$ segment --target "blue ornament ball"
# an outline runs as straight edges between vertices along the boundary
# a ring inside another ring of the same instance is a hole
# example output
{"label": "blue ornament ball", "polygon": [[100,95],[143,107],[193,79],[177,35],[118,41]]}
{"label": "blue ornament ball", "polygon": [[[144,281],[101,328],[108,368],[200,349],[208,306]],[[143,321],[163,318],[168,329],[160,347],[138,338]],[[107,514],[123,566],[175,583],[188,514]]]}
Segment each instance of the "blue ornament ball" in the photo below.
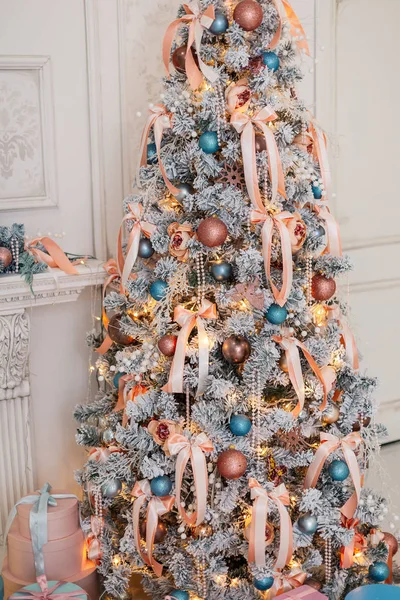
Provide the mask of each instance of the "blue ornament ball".
{"label": "blue ornament ball", "polygon": [[224,13],[217,11],[216,11],[215,15],[215,19],[211,25],[209,29],[210,32],[215,35],[220,35],[226,32],[229,26],[229,23],[227,18]]}
{"label": "blue ornament ball", "polygon": [[118,372],[114,377],[113,379],[113,383],[116,388],[120,387],[119,386],[119,382],[122,376],[123,376],[127,373],[122,372]]}
{"label": "blue ornament ball", "polygon": [[329,466],[329,474],[334,481],[338,481],[340,482],[344,481],[348,477],[350,473],[349,468],[346,462],[342,460],[334,460]]}
{"label": "blue ornament ball", "polygon": [[253,584],[256,589],[260,591],[266,591],[270,589],[273,586],[274,582],[274,578],[270,576],[271,577],[265,577],[261,579],[254,579]]}
{"label": "blue ornament ball", "polygon": [[322,190],[320,186],[316,184],[313,184],[312,187],[312,191],[315,199],[319,200],[322,199]]}
{"label": "blue ornament ball", "polygon": [[267,66],[268,69],[273,71],[277,71],[280,65],[280,60],[276,53],[271,51],[265,51],[267,52],[263,52],[263,62],[265,66]]}
{"label": "blue ornament ball", "polygon": [[207,154],[213,154],[219,150],[219,145],[218,141],[217,132],[213,131],[208,131],[210,132],[205,132],[200,136],[199,141],[199,145],[202,150]]}
{"label": "blue ornament ball", "polygon": [[266,317],[269,323],[276,325],[282,324],[286,319],[288,314],[285,306],[281,307],[280,305],[273,303],[269,308],[266,314]]}
{"label": "blue ornament ball", "polygon": [[152,245],[150,240],[146,238],[141,238],[143,239],[140,239],[138,251],[138,256],[143,259],[147,259],[151,257],[154,253],[154,249]]}
{"label": "blue ornament ball", "polygon": [[168,287],[168,283],[162,280],[157,280],[151,284],[150,289],[150,295],[157,301],[161,300],[165,295]]}
{"label": "blue ornament ball", "polygon": [[154,143],[149,143],[147,147],[147,163],[151,165],[157,163],[158,159],[157,155],[157,151],[156,144]]}
{"label": "blue ornament ball", "polygon": [[301,532],[306,534],[313,535],[316,531],[318,526],[318,522],[315,516],[308,513],[303,515],[299,518],[297,523],[299,528]]}
{"label": "blue ornament ball", "polygon": [[226,262],[223,261],[212,264],[211,268],[211,272],[216,281],[222,282],[227,281],[231,279],[233,274],[233,270],[232,265]]}
{"label": "blue ornament ball", "polygon": [[250,431],[252,426],[252,422],[247,416],[243,415],[233,415],[230,420],[229,426],[232,433],[237,436],[243,436],[247,435]]}
{"label": "blue ornament ball", "polygon": [[169,477],[165,475],[159,476],[152,479],[150,485],[152,493],[156,496],[160,496],[161,497],[169,495],[172,488],[172,483]]}
{"label": "blue ornament ball", "polygon": [[188,592],[183,590],[176,589],[169,593],[170,597],[176,600],[189,600],[190,597]]}
{"label": "blue ornament ball", "polygon": [[384,561],[378,561],[369,566],[369,576],[372,580],[378,582],[382,582],[389,578],[390,572],[390,568]]}

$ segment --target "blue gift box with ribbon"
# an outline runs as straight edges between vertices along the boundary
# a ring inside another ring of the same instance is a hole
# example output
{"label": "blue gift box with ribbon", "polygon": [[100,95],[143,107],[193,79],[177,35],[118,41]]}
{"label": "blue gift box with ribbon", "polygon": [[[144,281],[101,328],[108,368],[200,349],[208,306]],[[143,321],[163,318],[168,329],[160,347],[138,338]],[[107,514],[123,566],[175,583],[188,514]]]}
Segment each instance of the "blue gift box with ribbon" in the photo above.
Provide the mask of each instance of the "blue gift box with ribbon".
{"label": "blue gift box with ribbon", "polygon": [[346,596],[345,600],[400,600],[400,587],[391,585],[381,584],[373,584],[360,587],[352,591]]}

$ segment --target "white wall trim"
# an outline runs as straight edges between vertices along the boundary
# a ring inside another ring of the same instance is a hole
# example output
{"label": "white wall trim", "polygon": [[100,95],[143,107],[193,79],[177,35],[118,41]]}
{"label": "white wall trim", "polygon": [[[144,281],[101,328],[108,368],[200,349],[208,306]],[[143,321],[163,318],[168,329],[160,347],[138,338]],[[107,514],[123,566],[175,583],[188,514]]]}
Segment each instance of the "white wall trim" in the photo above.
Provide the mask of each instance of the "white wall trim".
{"label": "white wall trim", "polygon": [[119,35],[119,64],[121,93],[120,98],[121,122],[121,139],[122,161],[122,172],[124,196],[128,196],[131,191],[131,185],[129,165],[130,157],[130,148],[128,123],[129,124],[127,88],[126,79],[126,67],[127,63],[126,48],[126,31],[125,8],[124,0],[117,0],[118,21]]}

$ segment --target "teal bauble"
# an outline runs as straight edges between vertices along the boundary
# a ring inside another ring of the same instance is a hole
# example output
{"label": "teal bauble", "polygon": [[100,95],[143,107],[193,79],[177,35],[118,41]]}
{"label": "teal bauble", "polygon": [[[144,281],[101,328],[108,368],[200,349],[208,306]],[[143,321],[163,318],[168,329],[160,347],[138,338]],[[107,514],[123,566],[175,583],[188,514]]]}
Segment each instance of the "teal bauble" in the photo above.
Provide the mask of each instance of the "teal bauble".
{"label": "teal bauble", "polygon": [[172,487],[172,483],[169,477],[165,475],[159,476],[152,479],[150,483],[151,490],[154,495],[161,497],[169,495],[171,491]]}
{"label": "teal bauble", "polygon": [[211,268],[211,272],[213,276],[216,281],[223,282],[227,281],[231,279],[233,274],[233,270],[232,265],[227,262],[222,261],[212,264]]}
{"label": "teal bauble", "polygon": [[116,479],[112,479],[106,483],[101,486],[101,492],[104,497],[111,499],[115,498],[119,493],[122,489],[122,482],[118,479],[114,478]]}
{"label": "teal bauble", "polygon": [[150,289],[150,294],[156,301],[160,301],[165,295],[168,288],[168,283],[162,280],[157,280],[151,284]]}
{"label": "teal bauble", "polygon": [[138,256],[143,259],[147,259],[151,257],[154,253],[154,249],[152,245],[150,240],[146,238],[143,238],[139,240]]}
{"label": "teal bauble", "polygon": [[288,314],[285,306],[281,307],[280,305],[273,303],[269,308],[266,314],[267,321],[272,324],[279,325],[283,323],[286,319]]}
{"label": "teal bauble", "polygon": [[300,516],[297,522],[298,527],[301,532],[309,535],[313,535],[316,531],[318,526],[318,522],[315,516],[314,516],[309,513]]}
{"label": "teal bauble", "polygon": [[260,591],[266,591],[270,589],[273,586],[274,582],[274,578],[270,576],[271,577],[265,577],[261,579],[255,579],[253,580],[253,584],[256,589]]}
{"label": "teal bauble", "polygon": [[175,186],[175,187],[181,191],[175,196],[175,199],[179,202],[183,202],[188,196],[192,195],[196,192],[195,191],[192,185],[185,183],[180,183]]}
{"label": "teal bauble", "polygon": [[312,190],[314,198],[315,199],[319,200],[322,199],[322,190],[320,186],[316,184],[313,184],[312,186]]}
{"label": "teal bauble", "polygon": [[183,590],[175,589],[176,590],[172,590],[169,595],[172,598],[170,599],[179,600],[189,600],[190,597],[188,592]]}
{"label": "teal bauble", "polygon": [[265,53],[264,51],[262,56],[264,65],[270,70],[274,72],[277,71],[280,65],[280,60],[276,53],[271,51],[266,51]]}
{"label": "teal bauble", "polygon": [[219,150],[219,146],[217,132],[213,131],[209,131],[202,134],[199,139],[199,145],[202,150],[207,154],[213,154]]}
{"label": "teal bauble", "polygon": [[151,165],[156,164],[158,160],[156,144],[154,143],[149,143],[147,147],[147,163]]}
{"label": "teal bauble", "polygon": [[370,565],[368,574],[371,580],[378,582],[382,582],[389,578],[390,572],[390,568],[384,561],[378,561]]}
{"label": "teal bauble", "polygon": [[342,460],[334,460],[329,466],[328,470],[329,474],[334,481],[342,482],[348,477],[350,473],[349,468],[346,462]]}
{"label": "teal bauble", "polygon": [[113,383],[116,388],[118,388],[121,377],[122,377],[127,374],[123,372],[119,372],[114,376],[113,381]]}
{"label": "teal bauble", "polygon": [[250,432],[252,425],[251,419],[244,415],[233,415],[230,420],[229,426],[232,433],[233,434],[240,437],[245,436]]}
{"label": "teal bauble", "polygon": [[211,25],[209,29],[210,32],[215,35],[219,35],[224,34],[227,30],[229,26],[229,23],[227,18],[224,13],[217,11],[215,13],[215,19]]}

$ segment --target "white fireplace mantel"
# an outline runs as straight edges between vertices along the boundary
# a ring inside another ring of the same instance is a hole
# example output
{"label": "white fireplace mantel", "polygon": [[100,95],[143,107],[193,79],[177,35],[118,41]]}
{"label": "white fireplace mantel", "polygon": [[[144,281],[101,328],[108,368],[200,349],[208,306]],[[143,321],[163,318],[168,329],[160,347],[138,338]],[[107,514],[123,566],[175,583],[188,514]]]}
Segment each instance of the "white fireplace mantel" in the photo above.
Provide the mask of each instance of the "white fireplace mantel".
{"label": "white fireplace mantel", "polygon": [[78,275],[68,275],[58,269],[50,269],[43,273],[35,275],[32,286],[34,294],[19,274],[0,276],[0,539],[8,513],[18,499],[33,489],[35,481],[32,451],[32,428],[29,369],[30,325],[30,311],[36,307],[76,301],[85,288],[102,284],[106,276],[102,261],[90,260],[77,266]]}

